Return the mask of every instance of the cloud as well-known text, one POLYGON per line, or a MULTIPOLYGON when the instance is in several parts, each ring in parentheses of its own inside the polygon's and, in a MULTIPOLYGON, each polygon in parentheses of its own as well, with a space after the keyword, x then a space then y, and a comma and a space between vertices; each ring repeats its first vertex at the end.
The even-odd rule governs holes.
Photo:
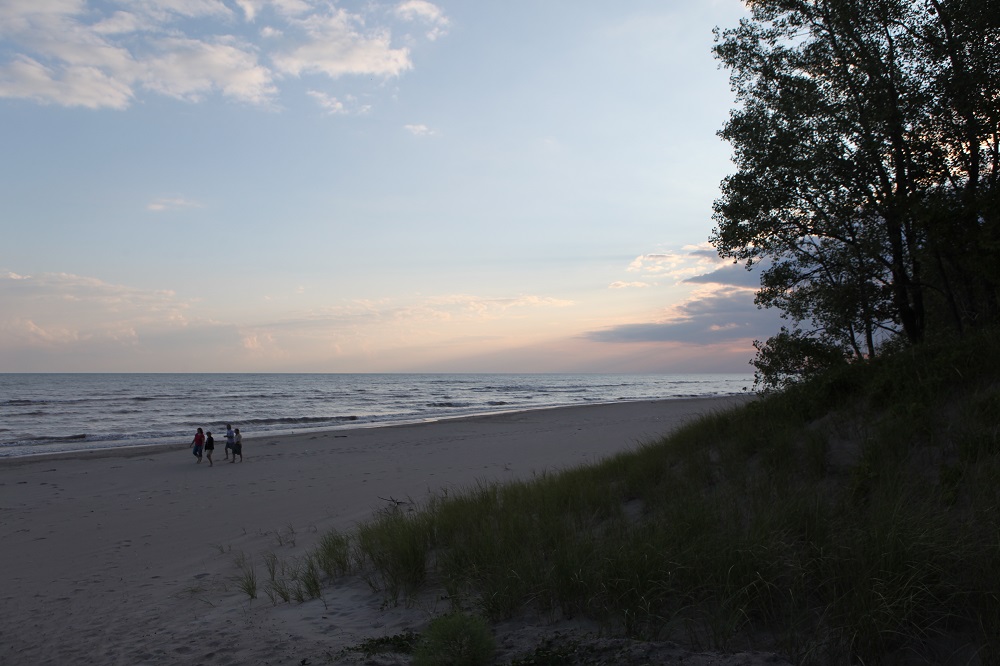
POLYGON ((0 321, 5 347, 21 345, 26 347, 49 346, 57 343, 78 342, 90 340, 131 341, 135 339, 137 329, 148 326, 173 328, 186 326, 189 322, 187 314, 188 305, 178 300, 173 292, 165 290, 150 291, 109 284, 99 280, 65 273, 25 276, 10 273, 0 277, 0 300, 4 306, 0 321))
POLYGON ((638 281, 625 282, 623 281, 617 281, 610 284, 609 289, 644 288, 652 286, 650 283, 638 281))
POLYGON ((429 26, 426 36, 429 40, 433 41, 446 34, 450 26, 450 21, 439 7, 425 0, 407 0, 397 6, 395 12, 397 16, 406 21, 420 21, 429 26))
POLYGON ((584 337, 590 340, 609 343, 675 342, 697 344, 716 344, 751 339, 763 339, 775 333, 781 324, 776 312, 758 309, 753 302, 755 290, 734 286, 725 286, 706 289, 695 294, 688 299, 666 310, 657 322, 626 324, 586 333, 584 337))
POLYGON ((158 53, 145 60, 141 81, 145 89, 187 101, 199 101, 205 94, 217 91, 236 100, 257 104, 264 104, 271 100, 277 92, 270 71, 258 64, 256 56, 249 47, 222 37, 215 43, 185 38, 167 38, 154 42, 158 53))
POLYGON ((351 75, 397 76, 412 67, 408 48, 392 48, 389 30, 383 28, 362 33, 359 29, 361 22, 360 18, 343 10, 338 10, 326 15, 315 14, 305 19, 292 22, 307 36, 304 41, 288 51, 275 54, 272 58, 279 71, 296 76, 307 74, 324 74, 332 78, 351 75))
POLYGON ((651 321, 626 323, 584 333, 583 338, 592 342, 637 344, 722 345, 737 343, 749 345, 749 341, 768 337, 778 330, 782 321, 776 312, 759 310, 753 301, 759 286, 759 265, 750 271, 719 256, 710 244, 705 243, 639 255, 627 265, 626 272, 652 279, 614 281, 608 289, 618 290, 656 288, 665 292, 674 302, 660 311, 651 321))
POLYGON ((189 208, 197 208, 202 207, 200 203, 182 198, 158 198, 151 202, 147 206, 147 210, 155 212, 162 212, 170 210, 189 208))
POLYGON ((413 67, 411 51, 415 43, 405 35, 407 46, 394 45, 393 28, 416 22, 430 26, 425 39, 436 39, 444 34, 450 21, 436 5, 418 0, 402 3, 386 15, 375 5, 364 5, 364 13, 352 13, 329 4, 292 0, 236 0, 234 10, 221 0, 153 0, 115 5, 88 0, 46 0, 42 2, 0 2, 0 39, 5 44, 0 54, 0 96, 71 107, 126 109, 148 92, 194 103, 214 94, 248 104, 271 107, 279 95, 282 78, 317 75, 336 80, 348 75, 383 78, 399 76, 413 67))
POLYGON ((138 289, 71 274, 30 274, 0 273, 0 366, 13 371, 225 371, 236 367, 267 371, 293 368, 362 371, 374 367, 387 371, 406 367, 417 348, 440 357, 455 356, 459 347, 492 347, 536 329, 539 316, 549 321, 553 310, 574 306, 572 301, 533 294, 486 298, 472 294, 446 294, 405 302, 394 300, 358 300, 281 315, 265 309, 240 317, 220 315, 220 307, 179 298, 173 291, 138 289))
POLYGON ((408 124, 404 125, 404 129, 415 136, 432 136, 437 134, 437 132, 426 125, 420 124, 408 124))
POLYGON ((74 372, 101 371, 172 371, 180 369, 195 371, 241 367, 239 330, 231 324, 216 322, 196 314, 196 304, 183 301, 173 291, 141 289, 108 283, 98 279, 63 273, 22 276, 10 273, 0 277, 0 366, 11 371, 35 372, 39 371, 74 372))
POLYGON ((233 0, 243 13, 246 21, 253 23, 262 12, 271 9, 280 17, 292 17, 302 15, 312 11, 313 7, 305 0, 233 0))
POLYGON ((449 294, 424 298, 410 303, 400 304, 390 300, 377 301, 365 300, 356 300, 347 304, 312 311, 299 318, 287 320, 274 324, 280 327, 318 327, 362 324, 380 326, 392 323, 410 326, 428 322, 485 322, 510 317, 518 317, 520 313, 535 310, 548 310, 574 306, 574 301, 534 295, 524 295, 500 298, 486 298, 468 294, 449 294))
POLYGON ((714 249, 707 243, 697 245, 691 245, 685 246, 679 251, 672 250, 663 252, 644 254, 637 257, 629 264, 627 271, 652 276, 668 278, 681 282, 691 277, 713 270, 726 263, 725 260, 720 259, 714 249))
POLYGON ((43 104, 56 103, 66 106, 77 106, 93 109, 102 108, 125 109, 131 104, 134 95, 130 85, 107 75, 97 68, 68 66, 55 70, 23 55, 17 55, 11 63, 0 67, 0 97, 26 99, 43 104))
POLYGON ((314 90, 308 90, 307 95, 313 98, 326 113, 330 115, 362 115, 368 113, 371 109, 371 105, 360 104, 357 99, 352 95, 347 95, 343 100, 320 91, 314 90))
MULTIPOLYGON (((652 277, 679 285, 726 285, 756 289, 759 288, 760 272, 764 264, 756 264, 749 272, 742 264, 734 264, 731 260, 720 258, 714 248, 708 243, 683 247, 680 251, 669 251, 639 255, 628 266, 626 271, 652 277)), ((619 288, 648 285, 642 281, 619 281, 612 284, 611 288, 619 288)))
POLYGON ((685 283, 696 284, 715 284, 739 286, 756 289, 760 287, 760 274, 761 264, 756 264, 752 270, 747 270, 744 266, 736 264, 730 264, 704 274, 698 275, 685 279, 685 283))

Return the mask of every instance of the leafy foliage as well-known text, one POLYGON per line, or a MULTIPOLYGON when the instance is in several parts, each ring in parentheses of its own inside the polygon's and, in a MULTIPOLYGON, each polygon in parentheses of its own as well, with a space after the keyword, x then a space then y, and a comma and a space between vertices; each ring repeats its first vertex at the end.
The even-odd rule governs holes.
MULTIPOLYGON (((793 331, 758 346, 758 352, 803 351, 802 368, 811 368, 815 350, 802 342, 810 336, 849 359, 874 358, 882 344, 900 335, 911 345, 943 330, 960 333, 998 319, 1000 304, 1000 0, 750 0, 751 16, 734 28, 718 33, 715 54, 729 70, 738 105, 720 135, 733 145, 737 172, 723 180, 712 239, 721 256, 764 267, 758 305, 778 308, 794 322, 793 331)), ((791 366, 759 352, 757 368, 766 378, 773 367, 781 372, 791 366)), ((789 378, 778 375, 771 384, 782 384, 789 378)))
POLYGON ((755 388, 761 388, 766 391, 783 389, 793 383, 817 376, 834 367, 845 363, 845 355, 843 350, 835 341, 806 335, 799 331, 791 331, 783 327, 780 333, 768 339, 765 343, 755 342, 757 356, 754 363, 757 369, 755 373, 755 388))

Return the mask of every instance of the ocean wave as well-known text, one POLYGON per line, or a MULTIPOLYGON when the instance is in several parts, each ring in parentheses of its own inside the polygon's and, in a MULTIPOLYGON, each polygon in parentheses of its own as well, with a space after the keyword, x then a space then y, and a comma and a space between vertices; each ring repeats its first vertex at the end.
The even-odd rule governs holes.
POLYGON ((252 419, 243 421, 242 425, 258 426, 277 425, 298 425, 322 423, 328 423, 349 422, 358 421, 359 417, 355 415, 347 416, 300 417, 286 417, 272 418, 252 419))
POLYGON ((37 436, 29 434, 18 434, 11 436, 10 440, 0 441, 0 446, 10 446, 29 445, 45 443, 74 442, 88 441, 88 434, 78 434, 63 436, 37 436))

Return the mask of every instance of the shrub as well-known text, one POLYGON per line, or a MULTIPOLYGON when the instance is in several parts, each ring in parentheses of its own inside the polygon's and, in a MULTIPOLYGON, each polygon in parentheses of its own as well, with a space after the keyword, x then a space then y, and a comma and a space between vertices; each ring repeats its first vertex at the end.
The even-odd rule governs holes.
POLYGON ((495 642, 488 626, 482 618, 461 613, 455 613, 439 617, 432 621, 424 633, 413 654, 413 666, 476 666, 489 663, 494 655, 495 642))

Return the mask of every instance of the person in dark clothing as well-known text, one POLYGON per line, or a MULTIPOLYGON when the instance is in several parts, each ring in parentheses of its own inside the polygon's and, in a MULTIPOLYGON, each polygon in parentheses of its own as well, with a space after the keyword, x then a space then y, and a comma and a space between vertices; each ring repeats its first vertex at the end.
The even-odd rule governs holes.
POLYGON ((211 467, 213 464, 212 456, 214 451, 214 439, 210 430, 206 435, 204 446, 205 457, 206 457, 211 467))

